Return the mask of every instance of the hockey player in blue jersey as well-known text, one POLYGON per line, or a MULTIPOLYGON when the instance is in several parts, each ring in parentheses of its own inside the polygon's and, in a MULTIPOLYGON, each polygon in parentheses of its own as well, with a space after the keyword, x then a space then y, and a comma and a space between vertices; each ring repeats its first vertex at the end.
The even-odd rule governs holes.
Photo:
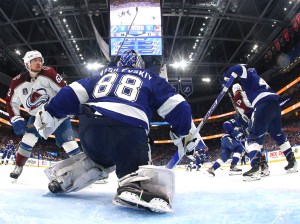
POLYGON ((10 160, 12 155, 13 155, 15 151, 15 147, 13 143, 13 140, 9 140, 9 142, 5 147, 2 157, 2 161, 1 162, 3 166, 4 162, 6 166, 7 165, 9 161, 10 160))
POLYGON ((227 81, 231 74, 234 73, 238 76, 242 86, 254 110, 249 127, 248 126, 249 135, 247 140, 248 144, 249 155, 251 162, 251 169, 242 175, 247 179, 260 179, 260 165, 259 160, 265 134, 268 132, 278 145, 283 152, 289 164, 284 168, 289 172, 297 172, 297 163, 290 144, 282 130, 281 112, 279 104, 279 97, 262 78, 260 78, 255 69, 251 68, 246 69, 243 65, 235 65, 228 69, 225 74, 224 80, 227 81))
POLYGON ((190 106, 181 95, 177 94, 174 88, 164 79, 144 68, 143 58, 133 50, 128 50, 123 53, 118 62, 118 67, 107 67, 98 75, 75 82, 64 88, 45 106, 45 110, 38 112, 35 125, 41 135, 46 138, 55 130, 56 124, 67 115, 72 114, 78 115, 79 121, 79 136, 84 153, 66 160, 51 167, 45 171, 50 181, 49 190, 54 193, 66 193, 79 190, 89 185, 100 178, 106 176, 111 172, 115 170, 119 179, 117 192, 113 200, 114 204, 150 210, 157 212, 170 212, 172 208, 172 202, 174 191, 174 174, 172 170, 151 165, 150 145, 148 143, 149 124, 151 120, 152 111, 157 111, 172 127, 170 134, 176 146, 181 147, 186 147, 187 151, 192 151, 201 139, 199 132, 188 142, 185 137, 197 129, 192 121, 190 106))
POLYGON ((202 167, 204 163, 208 158, 209 157, 207 153, 208 148, 203 148, 197 149, 197 146, 196 149, 193 156, 194 156, 195 160, 196 167, 196 171, 199 171, 201 167, 202 167))
MULTIPOLYGON (((245 137, 248 137, 247 130, 250 123, 252 114, 253 112, 253 108, 246 95, 239 83, 237 83, 232 86, 233 98, 233 102, 237 111, 237 116, 236 116, 238 124, 241 128, 245 137)), ((260 162, 261 168, 261 176, 268 176, 270 173, 269 168, 264 151, 263 147, 261 150, 260 162)), ((245 149, 248 154, 248 150, 247 149, 248 145, 245 141, 245 149)), ((245 163, 245 153, 243 157, 245 163)))
POLYGON ((236 166, 239 161, 241 154, 243 151, 243 146, 240 141, 244 137, 240 127, 237 126, 237 122, 233 119, 232 119, 223 123, 223 129, 225 130, 225 134, 222 136, 221 141, 221 153, 220 158, 216 160, 212 167, 210 167, 207 171, 210 176, 215 176, 215 172, 214 171, 216 170, 226 162, 230 157, 232 154, 232 159, 230 167, 230 174, 232 175, 236 175, 241 174, 242 170, 236 167, 236 166))

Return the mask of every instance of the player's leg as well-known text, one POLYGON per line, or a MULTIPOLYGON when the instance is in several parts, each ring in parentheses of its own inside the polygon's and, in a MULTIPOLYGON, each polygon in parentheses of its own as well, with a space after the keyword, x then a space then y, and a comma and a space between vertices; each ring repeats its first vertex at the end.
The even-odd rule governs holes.
POLYGON ((238 175, 242 174, 242 169, 241 169, 237 167, 237 163, 238 163, 241 156, 241 154, 243 150, 243 148, 240 143, 234 140, 233 146, 234 148, 232 157, 232 161, 230 167, 230 174, 233 175, 238 175))
POLYGON ((1 164, 4 164, 5 159, 7 154, 7 150, 4 150, 3 154, 1 158, 1 164))
POLYGON ((270 108, 269 108, 267 103, 263 102, 256 106, 256 107, 252 115, 251 122, 251 123, 248 128, 249 132, 248 138, 247 141, 247 149, 248 155, 250 159, 251 169, 243 174, 245 180, 251 179, 256 180, 254 179, 259 180, 260 178, 260 160, 259 160, 263 143, 264 137, 266 133, 268 125, 269 124, 271 119, 268 113, 269 111, 271 114, 270 108))
POLYGON ((288 165, 284 168, 289 172, 298 172, 296 159, 295 158, 294 152, 293 152, 289 141, 288 141, 286 136, 282 130, 282 125, 280 108, 277 101, 277 104, 273 103, 275 104, 273 110, 274 111, 273 118, 270 124, 269 123, 269 128, 268 130, 270 135, 274 140, 280 148, 284 154, 288 162, 288 165))
POLYGON ((96 181, 102 178, 107 178, 110 172, 114 171, 115 167, 105 168, 95 163, 90 159, 83 153, 80 153, 76 155, 65 160, 61 161, 46 169, 45 168, 45 172, 50 182, 48 186, 49 190, 53 193, 68 193, 78 191, 82 189, 96 181))
POLYGON ((9 151, 6 157, 5 165, 8 165, 9 160, 10 160, 12 155, 12 151, 9 151))
POLYGON ((209 175, 210 176, 215 176, 215 170, 216 170, 220 167, 229 159, 231 152, 231 151, 228 147, 227 149, 227 144, 229 144, 229 142, 227 138, 222 138, 221 143, 221 147, 222 147, 221 151, 220 158, 215 161, 213 165, 213 166, 206 170, 206 171, 209 175))
MULTIPOLYGON (((21 141, 18 146, 18 150, 16 156, 16 164, 13 172, 11 174, 10 172, 10 177, 14 179, 17 179, 20 175, 22 173, 23 167, 29 158, 31 154, 33 148, 37 141, 38 141, 39 135, 37 131, 34 127, 32 127, 27 129, 21 141)), ((31 116, 28 121, 27 126, 30 126, 34 121, 35 117, 31 116)))
POLYGON ((67 119, 63 121, 54 132, 56 140, 56 144, 60 147, 63 147, 66 152, 69 156, 73 156, 77 154, 81 151, 76 141, 75 142, 74 134, 70 120, 71 119, 67 119))
POLYGON ((268 176, 270 175, 269 166, 267 162, 266 157, 265 151, 266 150, 262 149, 261 158, 260 157, 261 171, 261 176, 268 176))

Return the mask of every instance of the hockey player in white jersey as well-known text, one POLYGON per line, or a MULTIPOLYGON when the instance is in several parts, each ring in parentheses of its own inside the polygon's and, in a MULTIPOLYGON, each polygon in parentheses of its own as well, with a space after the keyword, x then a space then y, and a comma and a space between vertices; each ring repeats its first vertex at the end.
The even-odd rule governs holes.
POLYGON ((247 139, 248 145, 249 155, 251 162, 251 169, 243 174, 245 180, 254 178, 260 179, 260 165, 259 160, 265 134, 268 132, 279 146, 288 161, 288 165, 283 168, 289 172, 298 172, 297 163, 289 141, 287 140, 286 136, 282 130, 281 112, 279 104, 279 97, 261 77, 257 73, 256 69, 252 68, 247 69, 242 65, 235 65, 228 69, 225 74, 224 80, 227 81, 232 74, 237 75, 246 94, 248 99, 254 110, 252 114, 251 122, 248 129, 249 133, 248 140, 247 139))
MULTIPOLYGON (((22 172, 23 167, 30 156, 33 148, 41 136, 37 132, 33 125, 35 118, 36 112, 41 109, 44 104, 48 103, 51 98, 63 87, 66 85, 63 79, 53 68, 44 66, 43 67, 44 59, 40 52, 33 50, 26 53, 23 59, 27 72, 21 73, 12 80, 6 99, 6 108, 10 118, 10 122, 16 135, 23 135, 22 139, 18 146, 16 158, 16 165, 14 170, 10 175, 11 178, 17 179, 22 172), (21 104, 31 116, 27 122, 25 120, 20 113, 20 108, 21 104)), ((55 133, 56 143, 59 147, 63 147, 69 155, 74 155, 80 152, 78 145, 75 140, 69 118, 61 121, 61 123, 55 133)))
POLYGON ((143 58, 133 50, 126 50, 118 62, 118 67, 108 67, 99 75, 79 80, 62 89, 38 115, 35 124, 40 133, 46 138, 53 130, 57 121, 69 114, 79 114, 79 135, 84 153, 80 154, 80 158, 75 161, 76 156, 66 160, 59 165, 46 170, 47 175, 50 180, 49 188, 52 193, 66 193, 79 190, 111 172, 115 169, 120 184, 112 203, 135 208, 142 208, 156 212, 172 212, 172 203, 174 192, 174 174, 172 170, 151 165, 151 153, 148 141, 149 125, 152 115, 152 110, 156 112, 172 125, 171 135, 176 145, 180 147, 185 146, 188 151, 192 151, 201 139, 199 133, 187 143, 185 137, 196 129, 192 121, 190 106, 181 95, 177 94, 174 88, 164 79, 144 68, 143 58))

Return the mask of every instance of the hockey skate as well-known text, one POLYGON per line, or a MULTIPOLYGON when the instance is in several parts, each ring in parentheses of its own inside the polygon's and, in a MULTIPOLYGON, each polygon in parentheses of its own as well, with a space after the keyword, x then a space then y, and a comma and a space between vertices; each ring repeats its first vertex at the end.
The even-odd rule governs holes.
POLYGON ((231 165, 230 168, 230 173, 229 174, 230 176, 235 175, 241 175, 242 173, 242 169, 238 168, 235 166, 231 165))
POLYGON ((250 170, 244 173, 243 174, 244 179, 242 180, 247 181, 253 181, 260 180, 261 176, 261 168, 259 163, 255 163, 257 164, 254 164, 250 170))
POLYGON ((214 170, 211 166, 211 168, 207 169, 206 172, 210 177, 214 177, 215 175, 214 170))
POLYGON ((269 167, 267 163, 263 163, 261 166, 261 177, 269 176, 270 174, 269 167))
POLYGON ((11 174, 10 172, 10 177, 14 179, 19 179, 17 178, 21 175, 23 168, 23 166, 18 166, 16 165, 14 170, 11 174))
POLYGON ((294 156, 294 154, 291 159, 288 161, 288 165, 283 168, 289 173, 294 173, 298 172, 297 166, 297 162, 294 156))
POLYGON ((138 184, 137 184, 132 183, 122 187, 117 188, 117 193, 113 200, 113 204, 132 208, 134 207, 139 209, 143 209, 154 212, 161 213, 172 212, 172 210, 168 199, 164 197, 159 195, 155 195, 145 190, 138 186, 138 184))

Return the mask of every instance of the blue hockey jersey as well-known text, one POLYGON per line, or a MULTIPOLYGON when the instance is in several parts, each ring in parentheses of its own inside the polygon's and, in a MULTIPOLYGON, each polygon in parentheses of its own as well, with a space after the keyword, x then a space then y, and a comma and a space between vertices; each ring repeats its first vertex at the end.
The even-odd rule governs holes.
POLYGON ((274 98, 279 99, 279 97, 262 78, 259 77, 255 68, 250 68, 246 69, 244 66, 240 65, 235 65, 228 69, 225 74, 225 77, 228 78, 230 77, 232 73, 236 73, 238 76, 240 80, 248 99, 252 105, 252 107, 256 107, 255 106, 258 102, 262 102, 267 99, 274 98))
POLYGON ((72 114, 78 114, 79 104, 87 104, 94 110, 96 114, 102 115, 136 127, 141 127, 149 131, 149 124, 151 120, 153 111, 157 111, 159 115, 169 122, 176 133, 181 136, 187 135, 191 127, 191 110, 190 106, 181 95, 177 94, 174 88, 164 79, 148 70, 144 69, 116 67, 108 67, 100 73, 96 74, 92 77, 79 80, 61 89, 58 93, 45 108, 52 115, 59 118, 72 114))

